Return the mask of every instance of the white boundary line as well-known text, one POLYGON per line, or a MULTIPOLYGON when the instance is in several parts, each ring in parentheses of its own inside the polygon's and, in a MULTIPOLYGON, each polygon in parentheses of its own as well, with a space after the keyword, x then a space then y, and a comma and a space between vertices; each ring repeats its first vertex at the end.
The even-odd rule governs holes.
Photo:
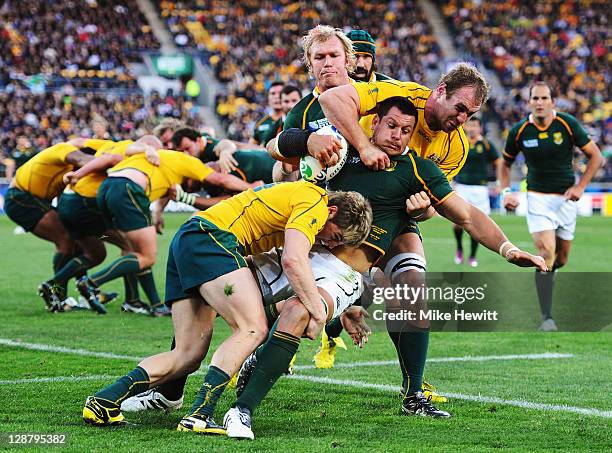
POLYGON ((47 352, 54 352, 93 357, 128 360, 133 361, 140 361, 143 357, 124 355, 113 354, 115 353, 90 351, 82 349, 74 349, 65 347, 43 344, 20 342, 8 339, 0 338, 0 345, 47 352))
MULTIPOLYGON (((556 405, 532 402, 521 400, 509 400, 493 397, 489 397, 478 395, 468 395, 460 393, 451 393, 445 392, 445 395, 451 398, 481 403, 489 403, 519 407, 534 410, 575 413, 577 414, 607 418, 612 418, 612 411, 607 411, 596 409, 562 405, 556 405)), ((323 377, 304 375, 290 375, 286 378, 290 379, 330 385, 339 385, 347 387, 370 389, 387 392, 397 392, 399 387, 385 384, 377 384, 353 380, 342 380, 323 377)), ((81 382, 87 380, 91 381, 111 379, 113 376, 105 375, 90 375, 86 376, 66 376, 42 378, 21 379, 13 380, 0 380, 0 385, 34 384, 39 383, 62 382, 81 382)))
MULTIPOLYGON (((520 407, 529 409, 562 412, 567 412, 606 418, 612 418, 612 411, 561 405, 555 405, 518 400, 505 400, 500 398, 444 392, 447 396, 457 399, 482 403, 490 403, 520 407)), ((138 361, 140 357, 102 352, 90 351, 43 344, 19 342, 13 340, 0 338, 0 345, 47 352, 54 352, 94 357, 138 361)), ((504 355, 433 358, 427 360, 431 362, 479 362, 495 360, 517 360, 526 359, 530 360, 570 358, 575 356, 571 354, 544 353, 542 354, 504 355)), ((399 387, 383 384, 376 384, 352 380, 343 380, 324 377, 304 375, 292 375, 287 378, 298 380, 320 383, 397 392, 399 387)), ((107 375, 99 375, 95 376, 70 376, 9 380, 1 380, 0 385, 9 385, 54 382, 71 382, 87 380, 101 380, 113 378, 107 375)), ((372 361, 368 362, 341 363, 334 366, 338 368, 350 368, 362 366, 394 365, 397 361, 372 361)), ((311 369, 315 366, 306 366, 294 367, 298 369, 311 369)))
MULTIPOLYGON (((85 356, 135 361, 141 361, 144 357, 117 354, 106 352, 89 351, 82 349, 76 349, 45 344, 29 343, 0 338, 0 345, 47 352, 54 352, 85 356)), ((546 353, 539 354, 500 355, 480 356, 440 357, 427 358, 427 361, 431 363, 442 362, 479 362, 499 360, 529 360, 552 359, 573 358, 574 354, 546 353)), ((336 364, 334 368, 348 368, 374 366, 381 366, 396 365, 398 360, 391 360, 387 361, 371 361, 340 363, 336 364)), ((315 365, 301 365, 293 367, 296 370, 303 370, 314 369, 315 365)))
MULTIPOLYGON (((532 402, 520 400, 509 400, 493 397, 489 397, 478 395, 467 395, 459 393, 452 393, 444 392, 445 396, 457 399, 482 403, 491 403, 503 405, 507 405, 529 409, 538 410, 575 413, 583 415, 595 416, 605 418, 612 418, 612 411, 606 411, 597 409, 577 407, 564 405, 556 405, 532 402)), ((291 375, 286 378, 325 384, 347 386, 357 388, 373 389, 383 391, 398 392, 400 386, 394 386, 382 384, 376 384, 353 380, 342 380, 323 377, 304 375, 291 375)))
POLYGON ((31 378, 11 380, 0 380, 0 385, 10 385, 25 384, 42 383, 65 382, 79 382, 87 380, 100 380, 111 379, 116 378, 116 376, 104 375, 88 375, 84 376, 63 376, 53 377, 31 378))
MULTIPOLYGON (((446 357, 435 357, 426 359, 428 363, 455 362, 479 362, 499 360, 529 360, 552 359, 573 358, 574 354, 546 353, 539 354, 502 355, 478 356, 446 357)), ((336 363, 333 368, 348 368, 374 366, 381 366, 398 365, 398 360, 390 360, 388 361, 369 361, 345 363, 336 363)), ((303 365, 299 366, 294 366, 294 370, 302 370, 315 369, 315 365, 303 365)))

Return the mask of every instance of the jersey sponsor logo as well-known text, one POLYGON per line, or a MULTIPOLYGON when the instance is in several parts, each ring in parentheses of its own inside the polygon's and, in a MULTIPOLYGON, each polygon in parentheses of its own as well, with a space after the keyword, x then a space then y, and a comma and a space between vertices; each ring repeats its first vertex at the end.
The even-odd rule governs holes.
POLYGON ((326 117, 315 121, 311 121, 308 123, 308 127, 310 130, 315 131, 322 128, 327 126, 331 124, 329 122, 326 117))
POLYGON ((530 139, 528 140, 523 140, 523 146, 526 148, 534 148, 538 147, 538 139, 530 139))
POLYGON ((263 124, 258 127, 258 131, 265 131, 269 129, 270 127, 270 125, 268 124, 263 124))
POLYGON ((348 159, 347 163, 352 164, 357 164, 362 161, 361 160, 359 156, 353 156, 348 159))
POLYGON ((379 90, 379 89, 375 87, 375 88, 370 89, 368 90, 368 94, 373 94, 378 92, 379 90))
POLYGON ((548 138, 548 134, 547 132, 543 132, 538 135, 538 139, 546 139, 548 138))
POLYGON ((385 171, 390 172, 391 172, 395 171, 397 164, 397 162, 395 161, 391 161, 389 167, 385 169, 385 171))
POLYGON ((438 165, 441 161, 442 160, 440 156, 436 153, 435 153, 428 156, 427 157, 428 159, 432 161, 438 165))
POLYGON ((561 132, 554 132, 553 135, 553 140, 556 145, 561 145, 563 142, 563 136, 561 132))
POLYGON ((431 143, 432 141, 431 137, 430 137, 424 132, 419 128, 417 131, 418 135, 423 138, 423 139, 427 141, 427 143, 431 143))

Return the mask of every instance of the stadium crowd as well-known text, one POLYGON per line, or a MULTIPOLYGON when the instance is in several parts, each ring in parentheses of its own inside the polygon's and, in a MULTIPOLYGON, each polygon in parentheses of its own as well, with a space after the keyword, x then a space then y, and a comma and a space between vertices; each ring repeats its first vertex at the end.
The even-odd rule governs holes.
POLYGON ((496 71, 502 83, 510 91, 506 99, 498 99, 494 105, 502 128, 506 129, 524 116, 529 83, 536 78, 541 78, 554 87, 557 93, 556 103, 558 108, 575 116, 588 128, 593 138, 610 158, 612 143, 612 124, 610 117, 612 110, 608 45, 612 37, 609 25, 609 4, 605 1, 581 2, 577 1, 559 2, 551 0, 534 2, 521 0, 507 1, 487 1, 452 0, 448 2, 438 2, 453 32, 455 43, 467 53, 481 60, 487 67, 496 71))
POLYGON ((391 1, 375 2, 362 0, 350 2, 336 0, 309 3, 286 0, 264 1, 246 0, 237 5, 233 2, 213 0, 194 0, 176 1, 162 0, 159 4, 160 12, 174 36, 176 43, 186 48, 195 47, 207 55, 219 81, 227 84, 227 93, 217 98, 217 109, 230 138, 245 141, 251 135, 255 122, 264 115, 266 90, 270 83, 278 78, 296 85, 308 92, 313 84, 303 69, 299 49, 300 38, 317 23, 325 23, 345 29, 359 28, 368 30, 377 41, 377 71, 405 80, 424 82, 426 66, 437 64, 441 53, 425 17, 415 1, 391 1))
MULTIPOLYGON (((104 124, 102 136, 113 139, 134 139, 157 124, 159 117, 172 116, 194 126, 200 126, 199 107, 177 93, 153 93, 146 98, 139 89, 129 67, 129 63, 140 61, 140 51, 158 49, 159 44, 135 0, 89 0, 82 5, 72 1, 35 1, 21 2, 5 0, 0 7, 0 164, 23 153, 17 137, 26 136, 33 151, 40 150, 75 135, 98 136, 92 129, 95 122, 104 124)), ((4 173, 11 172, 6 167, 4 173)))

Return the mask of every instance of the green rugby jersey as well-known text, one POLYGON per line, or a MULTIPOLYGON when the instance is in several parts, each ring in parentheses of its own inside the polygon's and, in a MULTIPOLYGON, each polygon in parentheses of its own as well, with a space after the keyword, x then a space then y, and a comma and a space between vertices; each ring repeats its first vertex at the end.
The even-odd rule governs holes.
POLYGON ((283 129, 283 122, 282 117, 275 121, 270 115, 266 115, 260 120, 256 124, 254 128, 253 138, 258 144, 262 146, 266 146, 267 142, 278 135, 283 129))
POLYGON ((330 124, 324 114, 318 100, 319 92, 315 87, 315 90, 304 97, 297 103, 287 115, 283 126, 283 130, 291 128, 308 129, 306 130, 315 131, 324 127, 330 124))
POLYGON ((212 137, 206 133, 202 133, 201 136, 205 141, 205 145, 200 157, 203 162, 208 162, 213 161, 218 159, 218 156, 214 153, 214 149, 220 141, 220 140, 212 137))
POLYGON ((458 183, 468 185, 486 185, 489 165, 500 156, 494 145, 482 136, 475 144, 470 146, 467 158, 465 164, 455 178, 458 183))
POLYGON ((529 116, 513 126, 508 135, 503 156, 506 161, 511 164, 520 152, 524 154, 528 170, 527 179, 527 189, 534 191, 546 193, 563 193, 575 183, 572 161, 575 146, 582 148, 591 141, 587 133, 573 116, 566 113, 554 112, 555 116, 550 126, 546 129, 541 129, 536 125, 532 115, 529 116))
POLYGON ((272 182, 272 169, 276 161, 265 151, 257 150, 241 150, 234 152, 233 157, 238 163, 238 168, 230 173, 248 182, 252 182, 260 180, 267 184, 272 182))
POLYGON ((412 153, 400 156, 391 156, 391 167, 383 171, 371 171, 362 163, 356 150, 350 147, 347 161, 339 174, 329 181, 329 189, 334 190, 352 190, 360 193, 369 200, 373 211, 373 225, 369 236, 365 243, 384 254, 393 240, 411 220, 406 213, 405 200, 411 195, 424 190, 431 199, 433 205, 441 203, 453 192, 446 177, 435 163, 430 160, 421 158, 412 153))

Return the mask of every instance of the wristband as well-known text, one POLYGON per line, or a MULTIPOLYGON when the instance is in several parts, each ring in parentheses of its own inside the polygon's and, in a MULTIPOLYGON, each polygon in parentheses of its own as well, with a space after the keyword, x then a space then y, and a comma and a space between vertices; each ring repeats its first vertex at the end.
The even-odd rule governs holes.
POLYGON ((515 251, 519 251, 521 250, 509 241, 505 241, 500 245, 499 250, 499 254, 504 257, 508 262, 509 260, 508 256, 511 252, 515 251), (508 249, 504 251, 505 247, 506 248, 508 249))
POLYGON ((303 157, 308 155, 307 141, 312 132, 313 131, 295 128, 291 128, 282 132, 277 138, 277 148, 279 153, 284 157, 290 158, 291 157, 303 157))
POLYGON ((428 212, 429 208, 429 206, 425 211, 420 214, 416 216, 410 216, 411 219, 417 221, 424 217, 428 212))

